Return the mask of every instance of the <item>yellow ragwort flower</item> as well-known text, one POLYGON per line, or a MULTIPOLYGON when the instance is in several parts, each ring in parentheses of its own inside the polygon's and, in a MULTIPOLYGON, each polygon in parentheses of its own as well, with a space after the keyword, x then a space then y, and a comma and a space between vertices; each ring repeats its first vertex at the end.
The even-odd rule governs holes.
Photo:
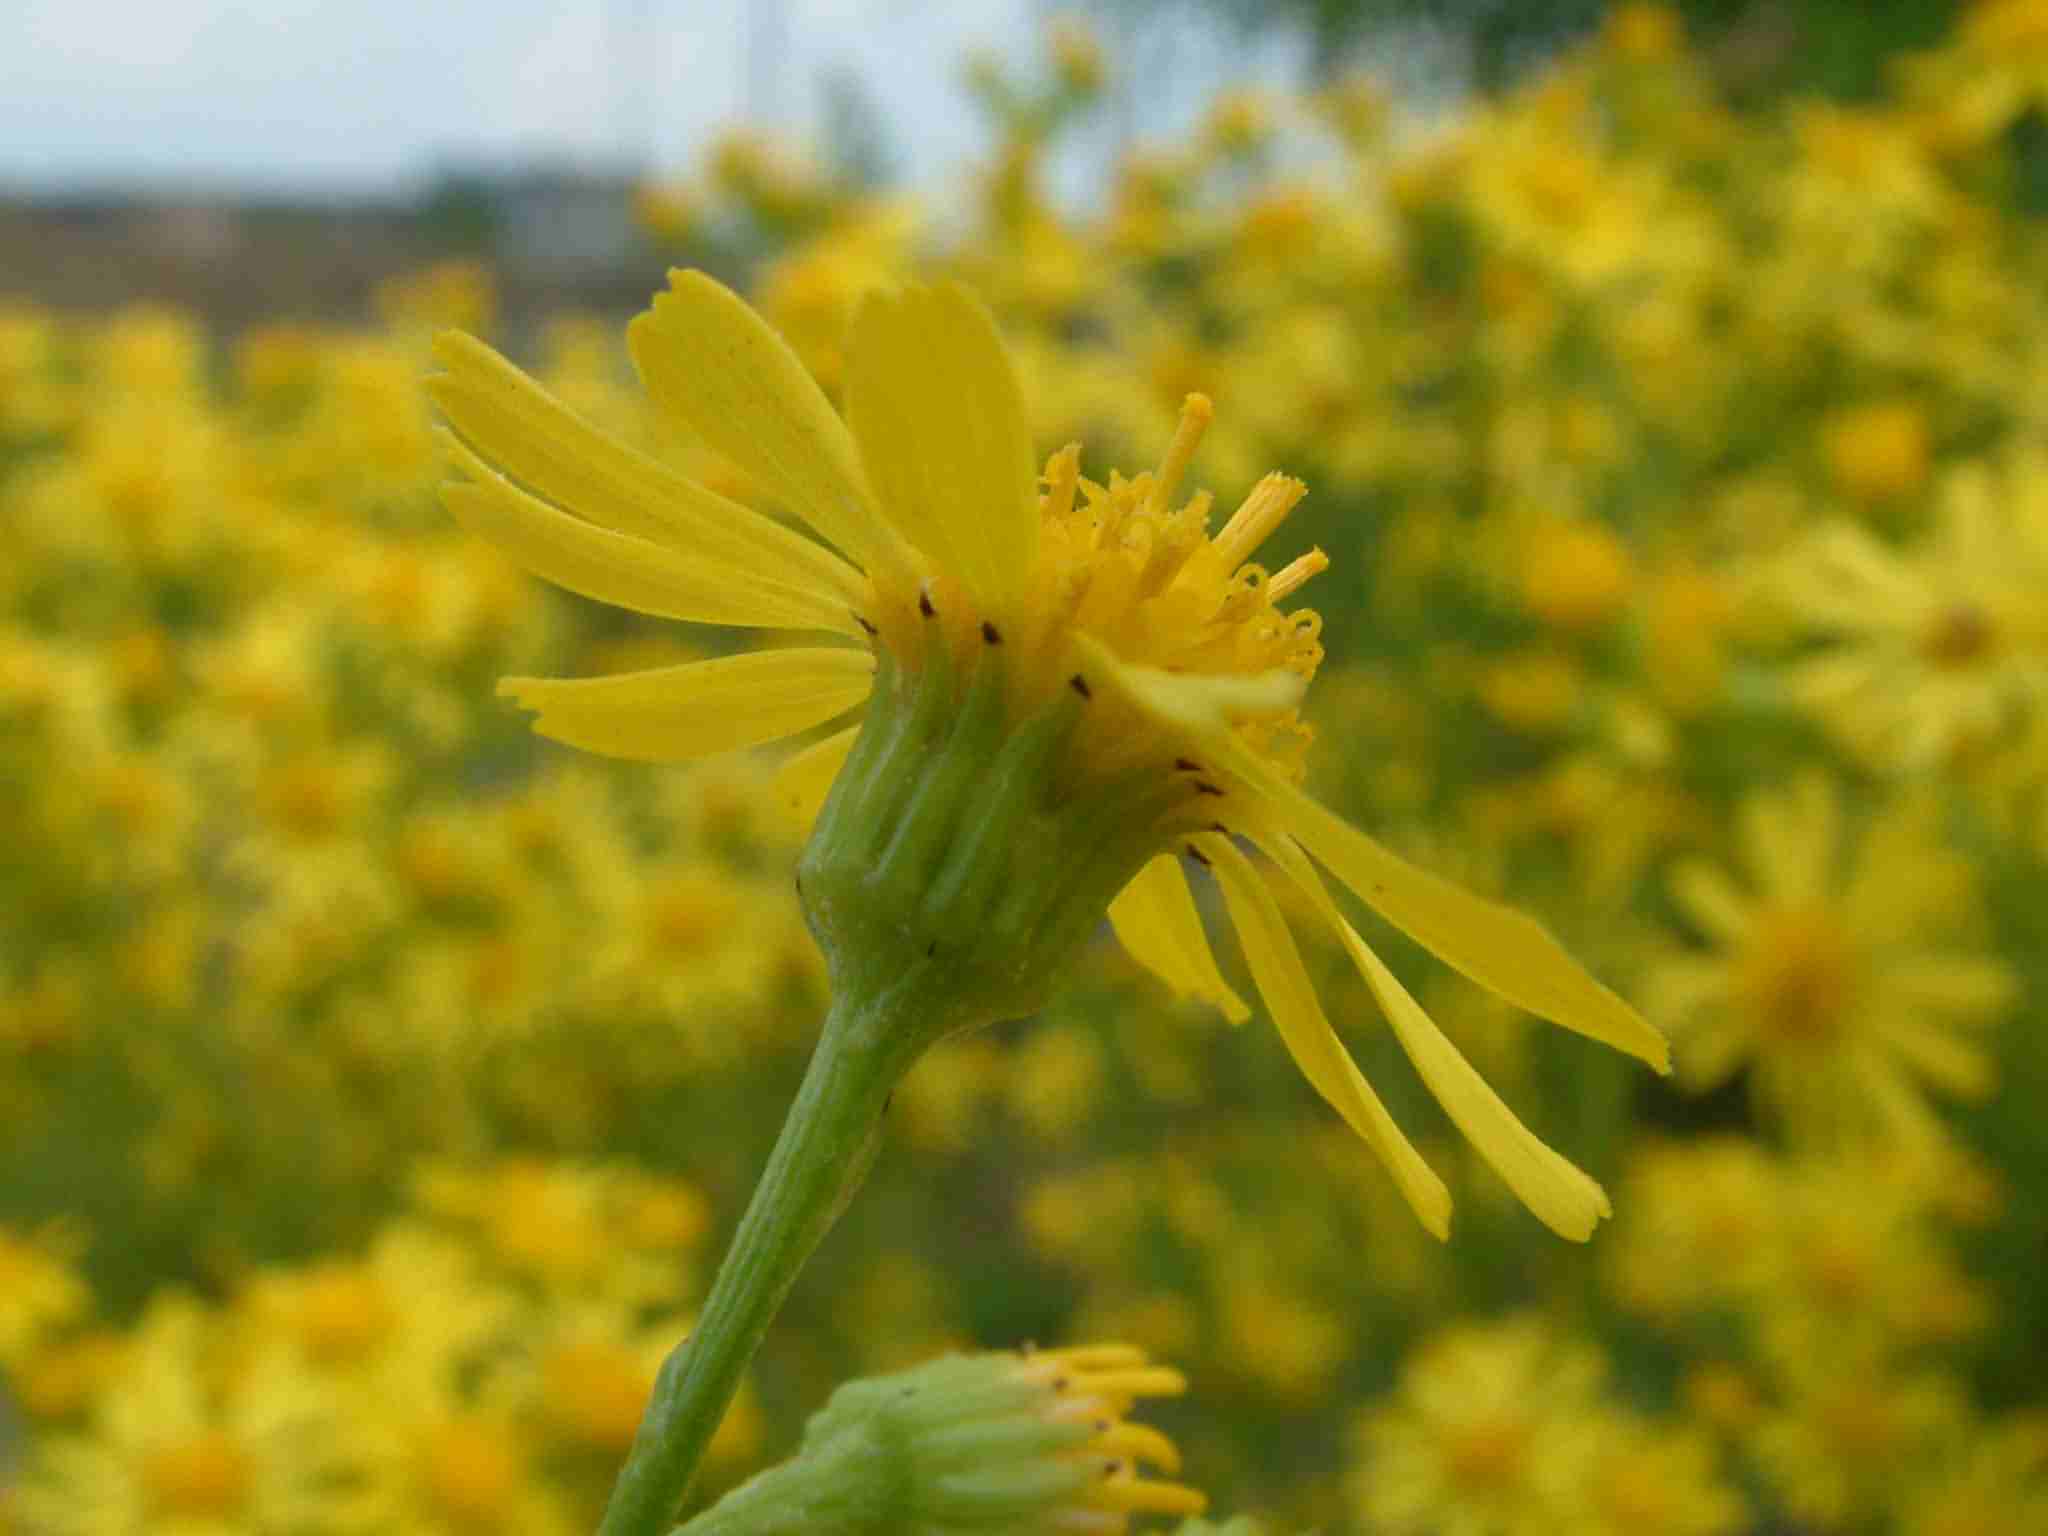
POLYGON ((1707 1089, 1747 1066, 1758 1096, 1796 1131, 1827 1141, 1844 1135, 1930 1152, 1944 1140, 1923 1091, 1980 1099, 1993 1089, 1996 1069, 1983 1035, 2015 1002, 2020 980, 2003 960, 1971 940, 1976 888, 1968 861, 1943 843, 1933 802, 1915 799, 1886 808, 1857 839, 1847 835, 1838 793, 1817 773, 1743 803, 1736 823, 1745 884, 1704 860, 1678 865, 1671 883, 1672 897, 1709 943, 1707 949, 1660 962, 1646 983, 1653 1011, 1677 1037, 1681 1078, 1707 1089))
MULTIPOLYGON (((847 352, 844 420, 780 338, 738 297, 700 273, 680 272, 628 332, 638 372, 662 414, 738 465, 817 538, 742 506, 588 426, 497 354, 465 334, 440 337, 433 393, 448 421, 447 450, 466 478, 444 492, 451 512, 533 573, 590 598, 665 618, 820 635, 680 666, 584 680, 506 679, 501 689, 538 714, 538 731, 575 746, 637 760, 676 761, 785 739, 847 716, 892 687, 942 692, 955 716, 1060 722, 1044 783, 1051 806, 1102 809, 1105 837, 1143 850, 1108 914, 1127 948, 1177 990, 1245 1016, 1213 959, 1179 854, 1212 869, 1262 995, 1306 1076, 1380 1155, 1429 1229, 1446 1232, 1451 1200, 1362 1077, 1327 1022, 1283 913, 1290 885, 1342 942, 1430 1090, 1531 1209, 1562 1234, 1583 1239, 1609 1207, 1600 1187, 1522 1127, 1341 914, 1311 856, 1387 920, 1462 972, 1525 1009, 1663 1066, 1665 1044, 1628 1005, 1581 970, 1536 923, 1411 866, 1301 792, 1299 697, 1321 658, 1316 614, 1279 607, 1328 562, 1314 550, 1271 573, 1250 559, 1305 492, 1299 481, 1268 475, 1213 535, 1207 494, 1177 495, 1212 410, 1195 395, 1158 470, 1101 485, 1081 478, 1077 448, 1054 453, 1039 476, 1018 378, 987 310, 960 286, 872 294, 857 311, 847 352), (1255 867, 1240 838, 1272 861, 1255 867)), ((793 801, 815 811, 859 738, 858 719, 797 752, 783 772, 793 801)))
POLYGON ((1778 602, 1817 648, 1788 664, 1783 677, 1788 693, 1859 754, 1881 767, 1912 771, 1942 767, 1967 750, 1998 740, 2038 711, 2048 680, 2048 504, 2041 491, 2048 465, 2024 456, 1997 474, 1978 465, 1958 472, 1947 481, 1937 520, 1927 533, 1906 547, 1892 547, 1858 525, 1827 524, 1790 551, 1770 578, 1778 602))

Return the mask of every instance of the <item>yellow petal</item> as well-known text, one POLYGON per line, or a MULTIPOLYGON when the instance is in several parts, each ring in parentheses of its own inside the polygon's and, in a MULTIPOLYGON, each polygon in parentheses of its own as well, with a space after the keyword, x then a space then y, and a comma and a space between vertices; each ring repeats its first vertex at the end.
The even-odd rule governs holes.
POLYGON ((866 585, 858 570, 822 545, 717 494, 584 422, 534 381, 482 342, 457 331, 436 338, 433 354, 447 372, 429 380, 429 391, 462 438, 503 472, 564 509, 617 531, 685 552, 701 552, 758 577, 835 597, 842 608, 857 607, 864 599, 866 585))
POLYGON ((1977 1045, 1916 1018, 1880 1017, 1882 1033, 1894 1051, 1922 1076, 1955 1097, 1971 1100, 1980 1099, 1990 1092, 1996 1081, 1994 1062, 1989 1053, 1977 1045))
POLYGON ((1263 842, 1276 852, 1279 865, 1312 902, 1339 937, 1426 1085, 1459 1129, 1537 1217, 1561 1235, 1579 1242, 1588 1239, 1600 1219, 1612 1213, 1602 1187, 1528 1130, 1414 1000, 1399 981, 1342 916, 1313 866, 1280 835, 1263 842))
POLYGON ((837 777, 858 737, 861 726, 856 724, 820 739, 795 753, 780 766, 775 775, 775 795, 798 825, 807 829, 814 823, 837 777))
POLYGON ((1589 1238, 1600 1219, 1611 1214, 1611 1206, 1601 1186, 1527 1129, 1414 1000, 1350 925, 1337 917, 1337 931, 1421 1077, 1460 1130, 1538 1218, 1560 1235, 1579 1242, 1589 1238))
POLYGON ((1239 748, 1227 752, 1234 769, 1270 803, 1282 826, 1376 912, 1453 968, 1529 1012, 1640 1058, 1662 1073, 1670 1070, 1669 1048, 1663 1037, 1628 1004, 1582 969, 1536 921, 1515 910, 1483 899, 1404 860, 1291 785, 1283 783, 1239 748))
POLYGON ((1215 870, 1254 980, 1291 1054, 1309 1080, 1379 1156, 1424 1227, 1440 1239, 1448 1236, 1451 1210, 1450 1194, 1392 1119, 1332 1030, 1278 905, 1268 887, 1228 838, 1208 835, 1199 841, 1215 870))
POLYGON ((708 623, 758 627, 854 630, 851 612, 835 598, 754 578, 702 555, 681 553, 574 517, 517 488, 443 428, 440 439, 451 458, 472 480, 442 486, 442 503, 457 520, 529 572, 579 595, 649 615, 708 623))
POLYGON ((870 653, 856 648, 789 648, 760 651, 646 671, 580 680, 505 678, 498 691, 539 714, 533 729, 566 744, 617 757, 657 763, 702 757, 784 738, 824 722, 861 702, 871 690, 874 662, 870 653))
POLYGON ((854 320, 848 358, 847 411, 867 474, 884 512, 909 541, 958 578, 986 615, 1000 619, 1010 611, 1036 565, 1038 527, 1036 467, 1022 392, 993 321, 984 307, 959 285, 873 293, 864 300, 854 320))
MULTIPOLYGON (((1124 662, 1105 644, 1083 631, 1072 634, 1070 643, 1093 680, 1106 682, 1137 708, 1156 719, 1162 726, 1185 733, 1191 740, 1206 745, 1214 740, 1230 751, 1232 723, 1240 719, 1279 713, 1295 706, 1303 696, 1307 679, 1286 669, 1253 674, 1191 674, 1124 662)), ((1237 756, 1250 760, 1239 746, 1237 756)))
POLYGON ((865 482, 851 435, 795 354, 741 298, 699 272, 671 271, 670 289, 628 327, 629 349, 646 388, 658 405, 784 500, 819 532, 874 574, 899 571, 905 564, 899 538, 879 516, 865 482))
POLYGON ((1200 915, 1177 856, 1168 854, 1151 859, 1109 905, 1108 914, 1119 941, 1134 958, 1165 982, 1179 996, 1194 996, 1217 1007, 1235 1025, 1249 1018, 1249 1008, 1222 977, 1206 937, 1200 915))
POLYGON ((1681 910, 1707 936, 1724 945, 1738 945, 1748 941, 1755 908, 1721 869, 1698 861, 1687 861, 1675 869, 1669 881, 1672 896, 1681 910))
POLYGON ((1890 997, 1911 1007, 1931 1009, 1962 1025, 1989 1023, 2012 1006, 2020 992, 2018 977, 2003 963, 1987 956, 1948 955, 1922 952, 1893 962, 1885 970, 1881 986, 1890 997))

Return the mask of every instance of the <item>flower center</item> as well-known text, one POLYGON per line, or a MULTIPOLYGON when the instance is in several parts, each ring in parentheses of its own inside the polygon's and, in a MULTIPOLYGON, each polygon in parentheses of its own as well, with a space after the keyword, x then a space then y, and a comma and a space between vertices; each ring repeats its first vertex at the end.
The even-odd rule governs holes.
POLYGON ((551 1353, 543 1368, 544 1391, 550 1415, 573 1438, 586 1445, 610 1451, 624 1451, 632 1443, 653 1384, 653 1376, 627 1350, 600 1342, 571 1343, 551 1353))
POLYGON ((1461 1489, 1480 1494, 1504 1492, 1520 1484, 1529 1436, 1526 1426, 1516 1421, 1490 1420, 1465 1426, 1447 1435, 1445 1448, 1446 1464, 1452 1482, 1461 1489))
POLYGON ((1813 1049, 1835 1042, 1854 992, 1856 973, 1853 954, 1839 927, 1822 913, 1782 912, 1761 923, 1747 961, 1744 988, 1769 1038, 1791 1049, 1813 1049))
MULTIPOLYGON (((1320 616, 1310 609, 1283 612, 1277 607, 1329 563, 1316 549, 1274 573, 1248 559, 1306 493, 1300 482, 1274 474, 1260 481, 1220 531, 1209 534, 1210 496, 1202 491, 1177 504, 1178 485, 1213 413, 1206 398, 1192 394, 1161 467, 1129 479, 1113 471, 1106 485, 1083 478, 1076 447, 1054 454, 1043 473, 1037 563, 1016 613, 980 614, 958 582, 940 572, 915 591, 877 590, 876 632, 879 647, 909 673, 923 673, 937 655, 952 661, 955 691, 965 695, 976 651, 1000 648, 1005 671, 1003 711, 1011 721, 1039 713, 1075 684, 1075 637, 1086 636, 1125 664, 1192 679, 1311 678, 1323 657, 1320 616)), ((1159 736, 1106 705, 1080 724, 1070 765, 1085 784, 1120 774, 1159 736)), ((1309 734, 1291 708, 1249 711, 1239 731, 1296 779, 1309 734)))
POLYGON ((464 1420, 447 1424, 429 1436, 422 1447, 419 1468, 422 1490, 433 1507, 458 1528, 484 1530, 503 1523, 519 1491, 524 1476, 517 1456, 498 1431, 474 1421, 464 1420))
POLYGON ((1985 660, 1996 645, 1997 633, 1989 615, 1978 604, 1956 603, 1945 609, 1930 627, 1923 640, 1922 651, 1927 661, 1937 669, 1959 670, 1985 660))
POLYGON ((647 920, 652 947, 674 958, 697 956, 714 948, 729 931, 735 893, 717 876, 700 870, 676 876, 650 893, 647 920))
POLYGON ((300 1335, 309 1356, 322 1364, 339 1365, 363 1359, 387 1336, 396 1319, 393 1309, 374 1277, 354 1267, 330 1267, 313 1274, 302 1297, 298 1320, 300 1335))
POLYGON ((1174 493, 1211 414, 1207 400, 1192 395, 1160 469, 1102 486, 1081 479, 1077 449, 1055 453, 1044 475, 1032 571, 995 613, 978 610, 968 586, 947 572, 875 579, 872 612, 861 614, 878 658, 870 710, 815 829, 798 878, 807 916, 832 965, 857 955, 876 985, 932 987, 934 1039, 951 1028, 1034 1012, 1114 896, 1149 859, 1193 833, 1229 829, 1230 790, 1202 760, 1226 731, 1283 777, 1298 778, 1308 733, 1292 706, 1322 658, 1317 615, 1274 607, 1328 563, 1317 550, 1273 574, 1245 560, 1301 499, 1300 483, 1269 475, 1212 539, 1205 493, 1176 506, 1174 493))

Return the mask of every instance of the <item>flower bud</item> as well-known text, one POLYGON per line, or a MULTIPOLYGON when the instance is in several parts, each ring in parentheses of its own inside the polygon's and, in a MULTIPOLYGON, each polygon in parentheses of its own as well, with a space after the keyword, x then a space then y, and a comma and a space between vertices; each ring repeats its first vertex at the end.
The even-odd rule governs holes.
POLYGON ((683 1528, 692 1536, 766 1536, 800 1528, 810 1536, 880 1536, 909 1529, 937 1536, 1022 1536, 1042 1532, 1123 1533, 1132 1514, 1196 1515, 1206 1504, 1197 1490, 1145 1475, 1146 1468, 1172 1476, 1179 1470, 1179 1454, 1165 1434, 1125 1418, 1139 1399, 1185 1391, 1181 1373, 1149 1362, 1141 1350, 1120 1344, 1058 1350, 947 1356, 904 1372, 843 1385, 809 1424, 796 1457, 754 1478, 683 1528))

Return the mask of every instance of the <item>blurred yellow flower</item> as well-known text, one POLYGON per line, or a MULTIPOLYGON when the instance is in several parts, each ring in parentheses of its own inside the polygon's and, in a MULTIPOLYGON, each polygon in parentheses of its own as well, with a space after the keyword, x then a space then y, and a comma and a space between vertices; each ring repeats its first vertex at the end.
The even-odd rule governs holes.
POLYGON ((1596 1536, 1733 1536, 1750 1528, 1751 1515, 1745 1502, 1718 1469, 1712 1444, 1696 1432, 1655 1427, 1636 1419, 1616 1416, 1601 1425, 1581 1470, 1581 1493, 1588 1518, 1568 1516, 1563 1528, 1596 1536))
POLYGON ((1580 1342, 1560 1338, 1538 1319, 1526 1317, 1449 1328, 1424 1344, 1406 1363, 1397 1394, 1360 1420, 1350 1486, 1352 1508, 1364 1527, 1396 1536, 1534 1536, 1571 1528, 1574 1466, 1594 1423, 1605 1368, 1596 1354, 1580 1342))
POLYGON ((1634 574, 1629 551, 1612 529, 1591 520, 1553 519, 1534 525, 1525 536, 1525 546, 1518 566, 1524 604, 1532 615, 1550 627, 1570 632, 1589 630, 1616 616, 1630 595, 1634 574))
POLYGON ((1836 489, 1853 501, 1880 504, 1908 498, 1922 489, 1929 476, 1933 452, 1927 420, 1920 406, 1910 401, 1888 401, 1847 409, 1821 424, 1821 451, 1827 471, 1836 489))
POLYGON ((1758 1098, 1797 1132, 1829 1138, 1868 1136, 1925 1150, 1944 1134, 1923 1095, 1929 1090, 1976 1099, 1993 1088, 1993 1063, 1980 1034, 2011 1008, 2020 987, 2016 974, 1970 936, 1974 882, 1969 864, 1941 840, 1938 808, 1923 798, 1882 807, 1859 836, 1847 833, 1838 791, 1826 778, 1811 773, 1781 791, 1762 791, 1743 804, 1736 824, 1743 881, 1702 860, 1680 864, 1671 880, 1671 896, 1708 944, 1705 952, 1671 956, 1656 966, 1644 984, 1651 1009, 1674 1034, 1681 1078, 1695 1088, 1709 1088, 1748 1066, 1758 1098))
POLYGON ((1966 1427, 1965 1395, 1954 1378, 1933 1372, 1906 1373, 1861 1360, 1824 1355, 1804 1358, 1789 1374, 1784 1403, 1759 1426, 1751 1447, 1766 1484, 1794 1517, 1825 1527, 1851 1526, 1877 1520, 1894 1509, 1966 1427))
POLYGON ((2048 479, 2048 465, 2027 458, 1998 478, 1982 466, 1959 470, 1947 484, 1934 530, 1905 549, 1894 549, 1858 526, 1829 524, 1790 549, 1762 588, 1820 648, 1787 664, 1782 682, 1789 694, 1874 764, 1914 771, 1937 767, 1964 750, 1995 741, 2048 690, 2048 479))
POLYGON ((1714 1137, 1679 1143, 1651 1142, 1635 1153, 1626 1186, 1628 1215, 1607 1251, 1609 1288, 1621 1306, 1669 1322, 1723 1305, 1758 1287, 1781 1223, 1782 1183, 1777 1166, 1762 1148, 1747 1138, 1714 1137))
POLYGON ((274 1351, 238 1360, 224 1353, 212 1319, 187 1298, 157 1302, 140 1325, 120 1383, 101 1397, 86 1431, 44 1442, 15 1495, 30 1529, 56 1536, 227 1536, 244 1531, 341 1532, 361 1520, 370 1483, 369 1425, 353 1418, 312 1378, 274 1351))
POLYGON ((90 1309, 90 1291, 74 1269, 76 1243, 55 1232, 27 1235, 0 1228, 0 1366, 17 1363, 45 1336, 78 1320, 90 1309))

